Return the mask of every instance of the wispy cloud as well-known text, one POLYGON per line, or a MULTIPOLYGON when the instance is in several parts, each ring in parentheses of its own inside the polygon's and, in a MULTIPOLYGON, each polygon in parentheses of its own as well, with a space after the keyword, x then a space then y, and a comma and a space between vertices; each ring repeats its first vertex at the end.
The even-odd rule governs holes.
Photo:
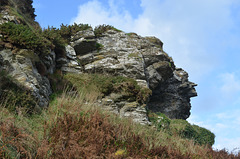
POLYGON ((136 32, 142 35, 153 35, 158 37, 166 44, 165 47, 166 51, 172 56, 177 66, 182 67, 188 71, 193 79, 197 80, 216 68, 219 63, 219 55, 225 44, 229 42, 229 32, 234 26, 232 19, 230 10, 234 0, 221 0, 223 1, 214 0, 210 1, 206 0, 198 0, 194 1, 188 0, 181 0, 183 1, 173 0, 166 1, 154 0, 150 1, 146 0, 141 0, 141 6, 143 11, 135 20, 128 11, 123 8, 119 9, 115 0, 108 0, 108 6, 104 6, 99 0, 93 0, 79 6, 79 11, 77 16, 72 19, 71 23, 75 22, 80 23, 88 23, 94 26, 101 24, 109 24, 128 32, 136 32))

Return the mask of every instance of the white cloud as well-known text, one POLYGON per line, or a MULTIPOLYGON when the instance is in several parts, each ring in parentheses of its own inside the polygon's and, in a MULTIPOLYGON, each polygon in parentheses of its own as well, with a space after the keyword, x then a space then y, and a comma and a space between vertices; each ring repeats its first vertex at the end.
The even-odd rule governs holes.
POLYGON ((109 0, 109 6, 106 6, 98 0, 94 0, 79 6, 79 11, 77 17, 75 17, 71 20, 71 24, 75 22, 78 23, 90 24, 90 25, 94 27, 98 25, 105 24, 112 25, 118 28, 122 29, 129 28, 133 22, 133 20, 130 14, 125 10, 118 10, 118 7, 115 5, 114 0, 109 0))
POLYGON ((190 74, 194 81, 199 81, 199 78, 202 77, 210 72, 215 68, 219 61, 219 57, 218 56, 229 36, 228 31, 232 28, 233 24, 230 12, 230 8, 234 0, 197 0, 193 1, 189 0, 170 0, 166 1, 156 0, 148 1, 150 0, 141 0, 141 6, 144 12, 137 17, 139 18, 133 19, 127 10, 121 9, 120 10, 117 4, 124 3, 113 0, 108 0, 108 6, 104 6, 99 0, 93 0, 80 6, 78 16, 72 19, 71 23, 75 22, 80 23, 87 23, 93 26, 101 24, 109 24, 128 32, 136 32, 142 35, 153 35, 159 37, 165 44, 164 48, 173 58, 177 66, 186 69, 190 74))

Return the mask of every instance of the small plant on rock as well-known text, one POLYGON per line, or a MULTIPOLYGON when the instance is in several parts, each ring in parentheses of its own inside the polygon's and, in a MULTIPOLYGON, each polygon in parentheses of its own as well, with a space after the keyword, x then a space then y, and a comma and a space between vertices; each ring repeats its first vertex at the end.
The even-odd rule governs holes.
POLYGON ((103 33, 109 30, 113 30, 119 32, 123 32, 121 30, 117 29, 114 27, 110 25, 106 25, 105 24, 97 26, 94 28, 94 33, 96 37, 101 37, 103 33))

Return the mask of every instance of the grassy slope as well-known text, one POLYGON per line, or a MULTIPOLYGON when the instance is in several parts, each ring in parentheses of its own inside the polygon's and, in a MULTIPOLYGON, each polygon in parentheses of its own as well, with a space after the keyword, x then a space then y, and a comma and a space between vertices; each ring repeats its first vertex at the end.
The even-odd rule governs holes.
MULTIPOLYGON (((233 158, 237 156, 227 154, 227 152, 223 150, 219 152, 212 151, 211 147, 197 145, 193 140, 185 139, 172 131, 172 134, 164 130, 156 131, 155 127, 144 126, 134 123, 129 119, 121 119, 117 116, 99 109, 93 104, 102 93, 92 89, 82 90, 76 93, 75 89, 71 90, 67 89, 68 91, 64 92, 53 100, 47 110, 43 110, 40 114, 34 114, 30 116, 26 114, 23 108, 18 108, 15 114, 6 109, 7 105, 2 104, 0 111, 0 158, 29 158, 33 157, 42 158, 79 158, 80 156, 84 158, 89 157, 98 158, 126 158, 130 157, 137 158, 222 158, 233 158)), ((99 87, 93 85, 90 87, 99 87)))

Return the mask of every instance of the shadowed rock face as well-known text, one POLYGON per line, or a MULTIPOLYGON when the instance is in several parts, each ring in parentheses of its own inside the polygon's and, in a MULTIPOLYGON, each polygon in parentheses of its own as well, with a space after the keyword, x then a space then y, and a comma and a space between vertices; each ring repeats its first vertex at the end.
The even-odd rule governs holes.
POLYGON ((190 98, 196 96, 197 96, 197 94, 195 88, 193 88, 197 85, 193 83, 188 81, 188 75, 184 70, 180 69, 177 69, 173 71, 173 76, 172 76, 164 81, 160 82, 153 90, 153 93, 148 103, 148 109, 154 112, 161 112, 167 115, 168 117, 178 119, 186 119, 189 117, 190 113, 191 106, 190 103, 190 98))

